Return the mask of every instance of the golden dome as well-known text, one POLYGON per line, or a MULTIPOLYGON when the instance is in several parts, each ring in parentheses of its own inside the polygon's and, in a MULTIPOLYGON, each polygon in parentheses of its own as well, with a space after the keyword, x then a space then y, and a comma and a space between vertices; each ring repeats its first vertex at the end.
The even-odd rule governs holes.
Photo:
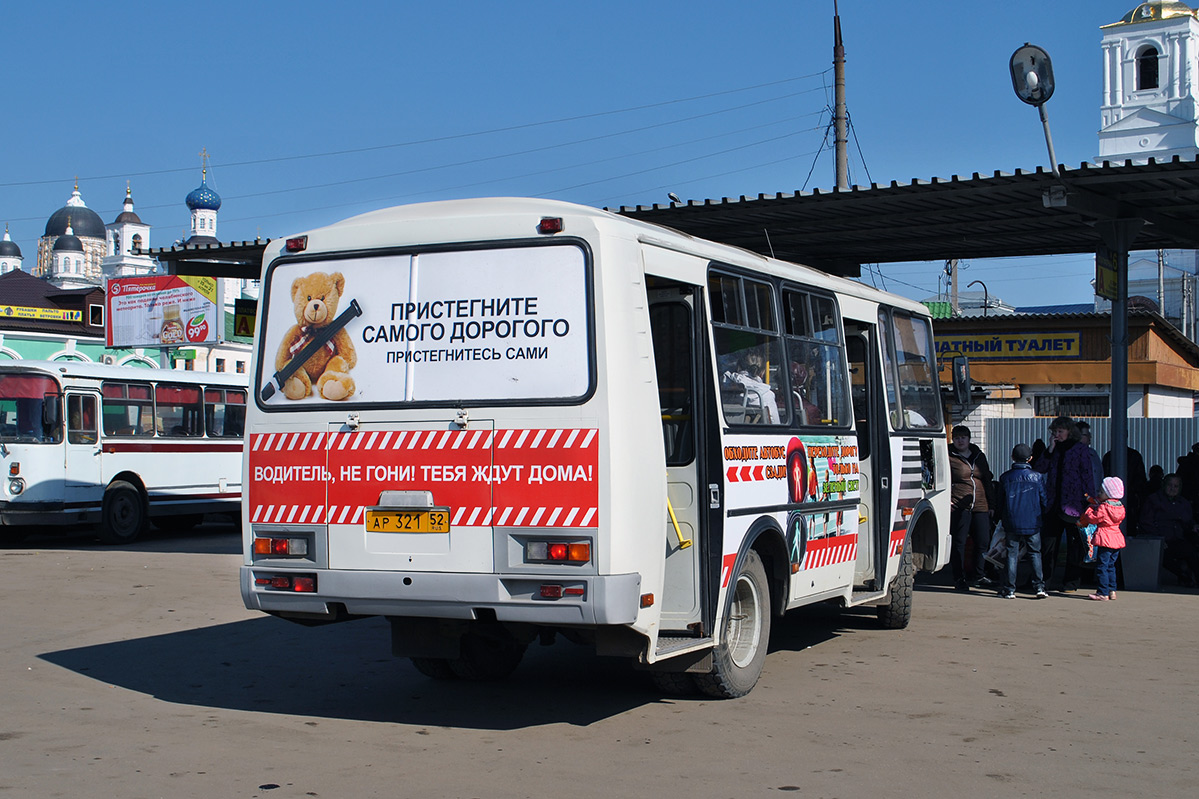
POLYGON ((1118 22, 1101 27, 1108 28, 1120 25, 1157 21, 1178 17, 1196 17, 1196 11, 1186 4, 1177 0, 1152 0, 1148 2, 1143 2, 1127 14, 1118 22))

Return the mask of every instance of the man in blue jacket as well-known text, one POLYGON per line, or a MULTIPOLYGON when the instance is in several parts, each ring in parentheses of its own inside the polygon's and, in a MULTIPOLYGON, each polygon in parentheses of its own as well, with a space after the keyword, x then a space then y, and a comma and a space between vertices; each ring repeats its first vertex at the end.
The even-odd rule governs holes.
POLYGON ((1026 546, 1032 563, 1033 581, 1037 599, 1046 598, 1041 552, 1041 531, 1042 513, 1047 503, 1047 496, 1042 475, 1031 468, 1031 447, 1022 443, 1016 445, 1012 452, 1013 467, 1001 475, 999 497, 1001 505, 1000 513, 1004 529, 1007 554, 1007 571, 998 595, 1006 599, 1014 598, 1018 559, 1022 543, 1026 546))

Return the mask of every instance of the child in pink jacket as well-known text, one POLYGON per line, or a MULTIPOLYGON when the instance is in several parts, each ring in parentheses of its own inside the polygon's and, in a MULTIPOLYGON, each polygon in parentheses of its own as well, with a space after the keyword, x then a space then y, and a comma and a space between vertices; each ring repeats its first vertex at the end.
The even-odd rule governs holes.
POLYGON ((1125 539, 1120 527, 1126 512, 1121 500, 1124 495, 1124 485, 1118 477, 1107 477, 1102 482, 1102 490, 1097 500, 1092 499, 1089 507, 1085 509, 1078 522, 1080 526, 1093 524, 1097 527, 1092 542, 1097 549, 1097 562, 1096 573, 1099 587, 1096 592, 1088 596, 1090 600, 1102 601, 1115 600, 1116 575, 1115 566, 1121 549, 1125 547, 1125 539))

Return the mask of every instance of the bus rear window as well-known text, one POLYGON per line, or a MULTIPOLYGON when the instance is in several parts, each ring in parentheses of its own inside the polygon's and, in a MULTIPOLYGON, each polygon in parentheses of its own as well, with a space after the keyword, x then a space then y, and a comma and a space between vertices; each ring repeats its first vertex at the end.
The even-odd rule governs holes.
POLYGON ((258 401, 269 410, 295 410, 366 405, 483 403, 489 401, 578 401, 590 393, 592 376, 589 270, 584 250, 571 242, 544 245, 339 258, 320 262, 277 262, 268 269, 262 330, 258 401))
POLYGON ((0 441, 28 443, 58 443, 62 441, 61 400, 57 383, 51 378, 38 375, 25 375, 8 374, 0 376, 0 441))

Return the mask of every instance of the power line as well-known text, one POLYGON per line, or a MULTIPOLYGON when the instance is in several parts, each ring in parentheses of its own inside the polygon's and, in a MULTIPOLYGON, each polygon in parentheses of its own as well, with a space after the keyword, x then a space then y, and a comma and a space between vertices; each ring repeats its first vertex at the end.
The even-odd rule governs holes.
MULTIPOLYGON (((705 94, 630 107, 586 114, 442 136, 362 147, 286 156, 228 162, 216 162, 211 165, 215 168, 230 168, 370 152, 452 141, 566 123, 636 112, 761 89, 805 80, 826 74, 828 70, 815 73, 705 94)), ((98 180, 152 176, 194 171, 194 166, 156 170, 147 170, 106 175, 78 176, 78 180, 98 180)), ((0 183, 0 188, 46 185, 63 182, 64 178, 0 183)), ((768 102, 818 90, 819 88, 759 102, 768 102)))

